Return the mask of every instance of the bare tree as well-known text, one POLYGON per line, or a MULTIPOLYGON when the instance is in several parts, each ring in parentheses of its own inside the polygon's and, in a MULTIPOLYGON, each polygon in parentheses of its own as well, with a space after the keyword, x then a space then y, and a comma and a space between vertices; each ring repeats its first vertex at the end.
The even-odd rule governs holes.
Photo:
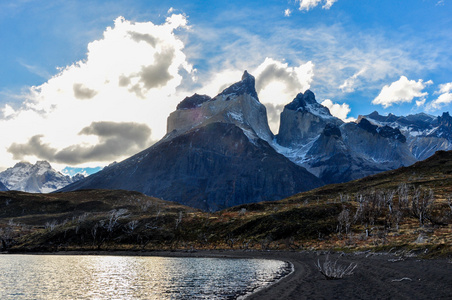
POLYGON ((339 221, 338 228, 338 232, 340 233, 344 231, 345 231, 345 234, 347 234, 351 231, 350 230, 352 222, 352 218, 350 212, 350 210, 344 206, 342 211, 341 212, 338 217, 338 223, 339 221))
POLYGON ((118 222, 122 217, 123 219, 128 211, 127 209, 120 209, 118 210, 113 210, 110 212, 110 216, 104 226, 108 232, 113 232, 114 228, 117 226, 118 222))
POLYGON ((138 226, 139 222, 138 220, 133 220, 129 222, 128 222, 125 227, 125 232, 130 235, 130 233, 131 235, 138 226))
POLYGON ((420 188, 415 188, 413 192, 412 201, 412 208, 411 212, 414 217, 418 218, 420 226, 424 226, 425 220, 430 219, 428 220, 432 221, 430 215, 431 209, 435 201, 434 193, 431 189, 427 191, 420 188))
POLYGON ((181 223, 182 221, 183 213, 184 212, 180 211, 177 219, 176 220, 176 224, 175 228, 177 229, 181 223))
POLYGON ((53 231, 57 225, 57 221, 55 220, 50 221, 46 222, 45 227, 45 228, 51 230, 49 231, 53 231))

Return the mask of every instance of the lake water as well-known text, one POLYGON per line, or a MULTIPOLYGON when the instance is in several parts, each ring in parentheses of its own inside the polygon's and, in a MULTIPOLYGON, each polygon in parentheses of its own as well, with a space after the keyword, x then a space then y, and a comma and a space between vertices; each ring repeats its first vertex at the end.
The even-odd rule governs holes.
POLYGON ((123 256, 89 256, 79 255, 75 256, 59 255, 0 255, 0 299, 185 299, 235 299, 239 296, 268 285, 285 275, 290 269, 288 263, 275 260, 249 259, 195 258, 178 258, 123 256))

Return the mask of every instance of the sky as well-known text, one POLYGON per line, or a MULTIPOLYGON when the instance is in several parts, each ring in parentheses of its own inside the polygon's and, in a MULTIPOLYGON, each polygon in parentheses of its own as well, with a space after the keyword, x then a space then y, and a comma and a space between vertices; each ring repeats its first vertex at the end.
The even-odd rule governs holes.
POLYGON ((89 0, 1 0, 0 8, 0 172, 20 161, 48 160, 56 169, 72 174, 82 168, 89 171, 126 158, 150 146, 165 135, 167 117, 184 98, 195 93, 214 96, 230 84, 239 81, 244 70, 255 76, 259 99, 266 106, 271 130, 277 134, 280 112, 298 93, 310 89, 315 93, 317 101, 330 109, 332 114, 348 122, 376 110, 381 114, 409 115, 423 112, 436 116, 452 108, 452 0, 362 0, 186 1, 122 0, 113 1, 89 0))

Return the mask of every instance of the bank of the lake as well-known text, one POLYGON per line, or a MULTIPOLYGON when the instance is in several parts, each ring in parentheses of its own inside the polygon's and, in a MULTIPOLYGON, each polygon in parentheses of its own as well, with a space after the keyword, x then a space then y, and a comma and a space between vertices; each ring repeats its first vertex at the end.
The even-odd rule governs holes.
POLYGON ((452 299, 452 264, 450 260, 444 259, 435 259, 427 260, 408 255, 397 255, 389 253, 374 253, 370 252, 350 253, 334 253, 301 251, 227 251, 215 250, 213 251, 169 251, 135 252, 96 251, 88 252, 60 252, 56 254, 127 255, 177 257, 237 258, 248 258, 271 259, 290 262, 294 268, 294 272, 264 289, 257 291, 246 299, 337 299, 343 298, 352 299, 452 299), (357 265, 353 275, 337 280, 326 280, 317 269, 315 264, 319 259, 321 263, 328 257, 332 260, 338 260, 338 264, 348 264, 354 261, 357 265))

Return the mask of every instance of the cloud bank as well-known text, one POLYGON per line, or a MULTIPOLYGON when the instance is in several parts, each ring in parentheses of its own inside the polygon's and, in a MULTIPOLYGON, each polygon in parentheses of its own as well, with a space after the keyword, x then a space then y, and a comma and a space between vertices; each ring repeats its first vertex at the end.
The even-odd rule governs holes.
POLYGON ((407 103, 411 102, 415 98, 421 98, 425 97, 429 94, 423 91, 426 87, 434 82, 428 81, 424 83, 422 79, 417 80, 419 81, 412 80, 408 80, 408 78, 402 75, 399 80, 394 82, 389 85, 385 85, 382 89, 380 93, 372 102, 372 104, 381 105, 385 108, 392 106, 394 104, 407 103))
POLYGON ((0 156, 0 166, 11 166, 16 159, 24 160, 43 159, 58 163, 60 168, 66 165, 106 164, 114 160, 120 160, 149 146, 152 140, 156 140, 166 133, 166 117, 175 107, 182 97, 178 95, 176 90, 180 85, 184 74, 194 74, 194 69, 185 56, 183 42, 174 31, 188 30, 186 17, 179 14, 172 14, 160 26, 149 22, 132 22, 120 17, 114 21, 114 26, 107 28, 100 39, 89 43, 86 58, 64 68, 42 85, 32 87, 23 96, 22 106, 5 105, 1 110, 0 128, 2 132, 0 147, 9 151, 0 156))

